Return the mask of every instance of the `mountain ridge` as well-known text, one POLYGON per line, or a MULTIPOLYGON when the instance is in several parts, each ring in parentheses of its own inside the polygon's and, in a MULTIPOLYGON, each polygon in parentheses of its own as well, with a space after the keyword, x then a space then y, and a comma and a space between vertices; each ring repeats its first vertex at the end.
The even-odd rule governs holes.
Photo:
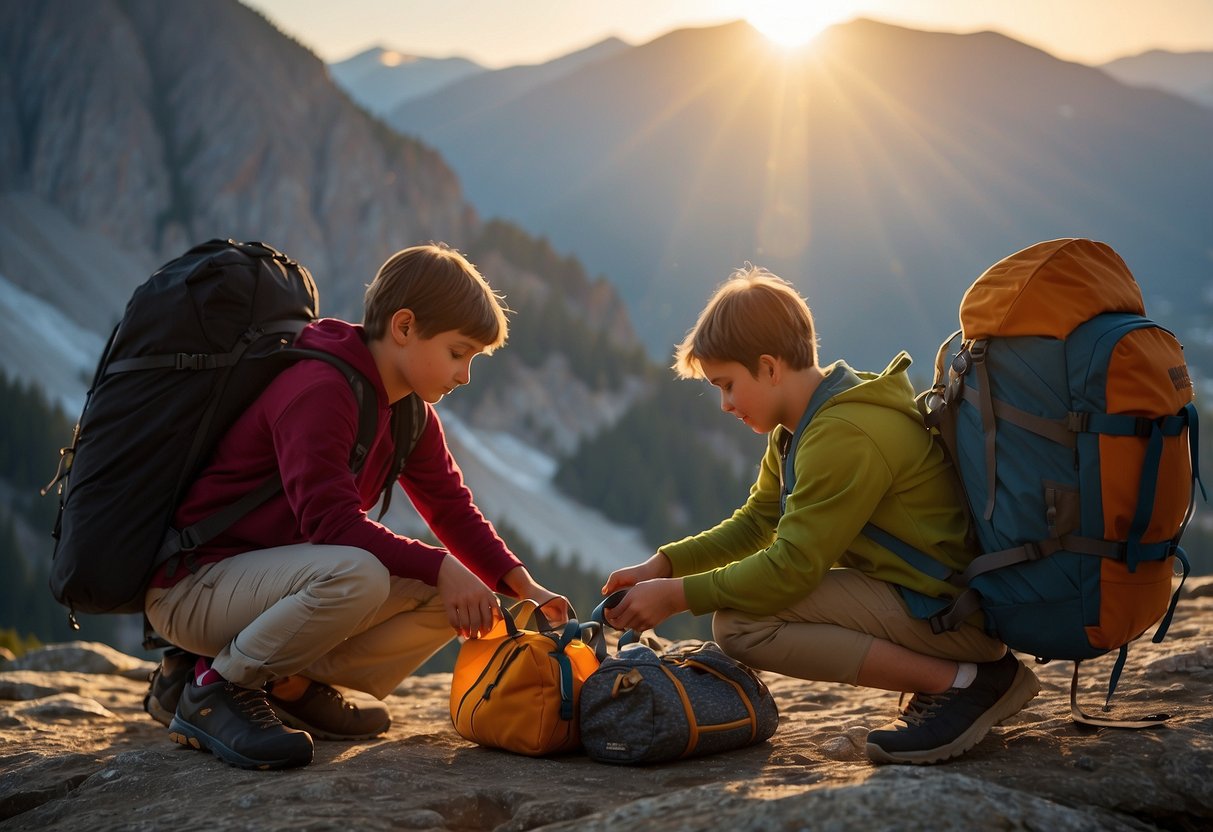
POLYGON ((1099 69, 1067 62, 998 33, 929 33, 862 19, 824 31, 812 47, 783 63, 746 23, 675 32, 559 79, 446 132, 394 115, 393 123, 441 149, 478 205, 543 232, 613 279, 627 300, 652 355, 666 356, 714 285, 747 260, 791 278, 818 311, 827 355, 843 354, 860 365, 880 366, 902 345, 925 357, 951 328, 963 288, 994 261, 1040 240, 1074 235, 1101 238, 1120 251, 1140 278, 1153 314, 1185 316, 1178 327, 1186 332, 1209 305, 1201 296, 1210 265, 1205 243, 1213 169, 1206 148, 1213 120, 1205 110, 1165 94, 1124 86, 1099 69))
POLYGON ((1101 64, 1099 68, 1125 83, 1164 90, 1186 98, 1207 107, 1213 107, 1213 50, 1205 51, 1177 52, 1161 49, 1153 49, 1134 55, 1126 56, 1101 64))
POLYGON ((333 80, 366 109, 377 116, 384 117, 405 100, 425 95, 468 76, 486 71, 485 67, 467 58, 456 56, 441 58, 409 55, 383 46, 374 46, 344 60, 329 64, 328 68, 333 80))

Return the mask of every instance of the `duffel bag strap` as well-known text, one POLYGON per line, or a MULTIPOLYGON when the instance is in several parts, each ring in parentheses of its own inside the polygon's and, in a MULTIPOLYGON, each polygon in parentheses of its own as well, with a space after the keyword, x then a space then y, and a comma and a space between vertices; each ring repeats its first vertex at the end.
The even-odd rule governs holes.
MULTIPOLYGON (((617 590, 604 598, 594 609, 591 614, 591 621, 598 625, 598 629, 590 642, 600 663, 607 655, 607 646, 605 640, 605 628, 607 624, 605 617, 605 611, 613 608, 621 603, 627 592, 627 588, 617 590)), ((626 630, 620 638, 619 646, 639 641, 639 635, 632 630, 626 630)))
MULTIPOLYGON (((606 658, 607 650, 605 639, 606 624, 604 611, 618 605, 627 593, 628 587, 616 591, 604 599, 592 612, 590 622, 582 626, 594 626, 595 630, 587 644, 592 647, 599 662, 606 658)), ((644 636, 629 628, 621 634, 617 643, 617 648, 622 648, 631 644, 643 644, 659 654, 663 649, 661 636, 644 636)))
MULTIPOLYGON (((727 683, 733 688, 747 713, 747 718, 751 729, 750 742, 754 742, 757 736, 758 726, 757 715, 752 702, 742 685, 736 680, 731 678, 717 669, 701 661, 690 658, 677 659, 678 664, 693 667, 698 670, 706 672, 727 683)), ((689 717, 693 718, 693 712, 689 712, 689 717)))

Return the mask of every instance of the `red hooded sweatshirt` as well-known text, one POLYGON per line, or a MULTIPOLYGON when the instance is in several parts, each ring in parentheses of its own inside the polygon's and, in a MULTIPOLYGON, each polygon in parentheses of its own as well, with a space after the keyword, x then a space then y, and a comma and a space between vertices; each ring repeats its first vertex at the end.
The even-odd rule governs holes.
MULTIPOLYGON (((372 381, 378 391, 379 428, 361 472, 354 476, 348 462, 357 435, 358 407, 348 381, 334 366, 319 360, 302 360, 282 372, 238 419, 218 443, 212 458, 179 506, 174 519, 175 528, 183 528, 234 502, 279 470, 284 489, 195 552, 195 563, 215 562, 248 551, 302 543, 347 545, 373 553, 392 574, 436 585, 439 567, 447 550, 401 536, 366 516, 376 504, 393 449, 388 401, 379 371, 363 339, 362 327, 334 319, 324 319, 306 327, 295 342, 298 347, 327 352, 345 360, 372 381)), ((438 415, 427 403, 428 421, 398 481, 426 523, 452 553, 491 588, 506 590, 501 577, 520 563, 477 508, 446 443, 438 415)), ((186 573, 181 568, 169 579, 162 568, 152 585, 171 586, 186 573)))

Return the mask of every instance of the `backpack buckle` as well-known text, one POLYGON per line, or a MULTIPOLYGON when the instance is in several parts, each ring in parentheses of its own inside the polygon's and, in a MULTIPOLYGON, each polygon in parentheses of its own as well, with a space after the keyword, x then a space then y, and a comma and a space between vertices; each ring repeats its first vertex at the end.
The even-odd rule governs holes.
POLYGON ((180 552, 191 552, 195 551, 202 541, 199 539, 195 528, 191 526, 184 529, 179 533, 180 548, 180 552))
POLYGON ((1039 545, 1034 542, 1027 542, 1021 547, 1025 553, 1027 561, 1036 561, 1044 557, 1044 553, 1039 545))
POLYGON ((199 370, 205 368, 205 364, 206 354, 198 354, 176 353, 175 370, 199 370))
POLYGON ((970 350, 966 348, 957 353, 953 358, 950 366, 953 372, 958 376, 962 376, 966 374, 971 367, 972 361, 970 350))
POLYGON ((1149 438, 1152 434, 1154 426, 1154 421, 1147 417, 1136 417, 1134 425, 1134 435, 1140 438, 1149 438))

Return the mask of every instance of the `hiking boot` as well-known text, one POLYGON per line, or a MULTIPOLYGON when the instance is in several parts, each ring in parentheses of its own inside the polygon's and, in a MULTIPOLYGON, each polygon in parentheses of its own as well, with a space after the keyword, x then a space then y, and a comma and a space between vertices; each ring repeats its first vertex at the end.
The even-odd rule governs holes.
POLYGON ((149 689, 143 700, 144 710, 155 720, 168 728, 176 711, 182 690, 192 675, 197 656, 177 648, 171 648, 164 653, 160 662, 149 676, 149 689))
POLYGON ((977 676, 968 688, 952 688, 940 694, 915 694, 906 708, 895 721, 869 733, 866 748, 868 755, 873 762, 927 764, 941 762, 964 753, 981 741, 993 726, 1017 713, 1039 692, 1040 686, 1035 674, 1009 651, 1001 660, 977 664, 977 676))
POLYGON ((170 722, 170 737, 174 742, 210 752, 225 762, 246 769, 279 769, 306 765, 312 760, 314 751, 312 739, 307 733, 284 726, 269 706, 264 690, 244 688, 225 681, 200 686, 190 682, 183 689, 176 713, 170 722))
POLYGON ((268 701, 284 724, 306 731, 314 737, 323 740, 354 740, 369 739, 384 733, 390 728, 391 720, 387 707, 381 702, 355 704, 331 686, 309 679, 309 686, 301 697, 295 700, 283 700, 269 693, 268 701))

